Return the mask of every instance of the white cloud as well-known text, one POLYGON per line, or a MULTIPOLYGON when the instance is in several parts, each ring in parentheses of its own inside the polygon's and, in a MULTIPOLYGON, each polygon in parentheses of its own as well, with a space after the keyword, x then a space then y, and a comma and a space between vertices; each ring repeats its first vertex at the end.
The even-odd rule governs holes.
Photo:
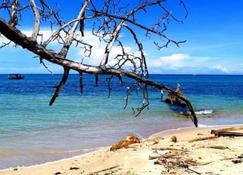
MULTIPOLYGON (((38 42, 41 42, 41 40, 45 41, 50 37, 53 32, 51 30, 47 29, 44 29, 40 31, 41 35, 42 36, 38 36, 38 42)), ((27 29, 20 31, 26 35, 26 36, 31 37, 32 33, 32 30, 30 29, 27 29)), ((0 43, 6 43, 10 41, 8 39, 4 37, 0 37, 0 43)), ((56 42, 52 44, 54 44, 55 45, 59 43, 56 42)), ((11 46, 15 45, 12 43, 13 44, 9 46, 11 46)))
POLYGON ((208 59, 207 57, 203 57, 193 56, 189 54, 180 53, 176 53, 176 54, 169 55, 167 56, 163 56, 158 59, 149 59, 148 62, 148 66, 151 68, 171 69, 179 69, 187 67, 189 67, 193 68, 198 67, 205 63, 208 59))
POLYGON ((149 59, 147 60, 149 69, 151 73, 193 73, 191 74, 198 73, 206 74, 211 73, 223 73, 227 74, 233 71, 227 66, 231 66, 229 65, 225 66, 225 64, 222 64, 222 59, 206 57, 195 56, 193 55, 182 53, 175 53, 177 54, 166 55, 168 56, 163 56, 158 59, 149 59))
POLYGON ((227 73, 228 75, 229 71, 226 67, 225 67, 219 64, 219 65, 214 66, 213 69, 220 71, 224 73, 227 73))
MULTIPOLYGON (((104 54, 105 50, 106 43, 102 42, 100 42, 98 37, 94 36, 91 31, 88 30, 84 32, 85 34, 83 38, 78 34, 77 37, 78 38, 86 43, 88 43, 92 45, 92 53, 90 57, 91 58, 85 57, 85 58, 83 63, 88 64, 95 65, 95 66, 99 65, 104 54)), ((69 52, 68 54, 68 58, 78 62, 81 62, 84 56, 84 49, 83 49, 79 47, 71 47, 69 52)), ((117 54, 122 54, 121 47, 114 45, 109 56, 110 57, 108 65, 113 65, 117 62, 113 59, 117 54)), ((40 31, 41 35, 42 36, 38 36, 38 42, 45 41, 49 39, 49 38, 55 30, 51 31, 50 29, 43 29, 40 31)), ((48 45, 48 48, 51 49, 56 50, 54 51, 59 52, 62 46, 56 40, 48 45)), ((30 37, 32 34, 32 30, 30 29, 25 29, 21 31, 26 35, 30 37)), ((131 52, 134 50, 130 47, 124 47, 125 51, 136 55, 140 53, 137 52, 131 52)), ((3 38, 0 38, 0 43, 3 42, 8 42, 8 41, 5 37, 1 37, 3 38)), ((60 34, 64 37, 64 32, 60 34)), ((8 48, 12 50, 14 49, 10 48, 8 48)))
MULTIPOLYGON (((108 44, 104 42, 100 42, 98 37, 94 36, 91 31, 85 31, 85 34, 83 38, 81 39, 87 43, 91 44, 93 47, 92 46, 92 51, 90 57, 85 57, 84 62, 82 63, 94 65, 98 66, 100 63, 103 57, 105 50, 106 44, 108 44)), ((122 51, 121 47, 115 44, 114 44, 109 55, 109 60, 108 65, 114 65, 116 62, 116 60, 114 59, 117 55, 122 53, 122 51)), ((83 50, 79 48, 75 48, 76 58, 78 57, 79 58, 75 60, 77 61, 80 61, 84 56, 84 50, 83 50)), ((125 52, 136 55, 136 56, 140 54, 140 53, 131 47, 127 46, 124 46, 124 48, 125 52)))
MULTIPOLYGON (((212 73, 231 73, 235 71, 233 67, 228 64, 222 63, 222 59, 216 58, 205 57, 197 56, 185 53, 174 53, 174 54, 163 56, 157 59, 151 59, 148 54, 146 54, 147 58, 147 62, 149 69, 150 73, 212 73)), ((95 65, 99 65, 104 53, 105 49, 106 43, 100 42, 98 38, 94 36, 91 31, 85 31, 85 35, 82 39, 93 46, 92 51, 90 58, 85 58, 83 63, 95 65)), ((81 62, 82 58, 83 58, 84 54, 82 49, 78 47, 72 47, 68 56, 69 59, 73 59, 75 61, 81 62)), ((109 65, 115 65, 115 60, 113 59, 117 54, 121 53, 121 49, 118 45, 114 45, 110 54, 109 65)), ((51 35, 52 31, 48 29, 44 29, 40 31, 43 35, 43 41, 47 40, 51 35)), ((128 52, 136 55, 140 54, 132 46, 128 47, 128 46, 123 48, 128 52)), ((61 46, 56 42, 54 42, 48 47, 54 50, 59 51, 61 46)), ((33 30, 22 30, 27 36, 31 36, 33 30)), ((7 42, 7 38, 1 37, 0 42, 7 42)), ((57 70, 57 68, 50 66, 50 69, 57 70)), ((242 63, 241 65, 237 64, 238 68, 242 68, 242 63)))
POLYGON ((186 63, 190 58, 191 60, 190 55, 186 54, 172 54, 172 55, 160 57, 159 59, 153 59, 152 61, 152 59, 148 61, 148 65, 151 67, 162 67, 160 68, 164 67, 177 68, 184 67, 186 63))
MULTIPOLYGON (((106 43, 102 42, 100 42, 98 37, 94 36, 90 30, 86 30, 84 33, 84 37, 81 37, 78 33, 76 36, 78 39, 83 41, 88 44, 92 45, 92 52, 90 58, 86 57, 85 58, 83 63, 88 64, 94 65, 98 66, 99 65, 105 51, 105 49, 106 43)), ((68 57, 70 59, 80 62, 85 55, 84 56, 84 51, 82 48, 78 47, 72 47, 69 52, 68 57)), ((114 45, 110 53, 109 58, 109 65, 113 65, 117 62, 113 59, 117 54, 121 54, 122 52, 121 47, 114 45)), ((46 41, 51 35, 55 30, 52 31, 48 29, 41 30, 41 32, 43 41, 46 41)), ((57 43, 59 42, 55 41, 49 45, 49 49, 50 48, 57 51, 57 52, 61 49, 61 45, 57 43)), ((136 55, 139 53, 137 52, 131 52, 133 51, 131 47, 125 47, 124 45, 124 50, 129 53, 132 53, 136 55)), ((24 33, 28 36, 32 36, 32 30, 24 30, 23 33, 24 33)), ((63 33, 60 34, 64 37, 66 35, 63 33)), ((37 38, 40 42, 41 37, 37 38)))

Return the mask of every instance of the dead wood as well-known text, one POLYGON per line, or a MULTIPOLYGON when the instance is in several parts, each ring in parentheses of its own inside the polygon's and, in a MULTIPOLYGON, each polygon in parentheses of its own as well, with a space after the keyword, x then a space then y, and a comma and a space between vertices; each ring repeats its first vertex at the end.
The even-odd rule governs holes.
POLYGON ((140 143, 141 141, 141 139, 134 135, 128 135, 126 139, 123 139, 118 142, 119 143, 112 144, 112 147, 111 145, 110 151, 115 151, 122 148, 128 148, 128 146, 136 143, 140 143))
POLYGON ((69 170, 77 170, 81 168, 78 167, 70 167, 69 170))
POLYGON ((166 150, 175 151, 188 151, 186 149, 182 149, 174 148, 166 147, 168 148, 152 148, 152 150, 158 150, 162 151, 166 150))
MULTIPOLYGON (((164 4, 164 0, 156 0, 146 1, 138 0, 137 3, 130 3, 126 8, 122 7, 118 0, 104 0, 104 2, 98 5, 92 1, 88 0, 83 0, 77 15, 74 19, 62 19, 60 16, 61 10, 53 8, 46 0, 39 0, 36 4, 34 0, 30 0, 29 3, 25 2, 19 3, 20 0, 6 1, 0 10, 4 15, 0 17, 0 34, 13 43, 37 55, 41 62, 46 61, 64 67, 69 71, 64 71, 64 75, 55 92, 49 104, 52 105, 57 97, 68 78, 68 73, 71 69, 80 73, 87 73, 96 75, 96 86, 98 83, 98 75, 103 74, 113 77, 118 77, 122 85, 124 76, 134 80, 136 85, 135 89, 141 88, 142 98, 142 106, 134 108, 137 116, 145 109, 148 109, 149 102, 148 91, 148 85, 159 90, 165 90, 169 94, 173 95, 184 103, 190 112, 192 120, 195 126, 198 126, 198 121, 192 105, 188 99, 181 94, 162 84, 149 79, 145 53, 144 55, 143 41, 137 34, 137 30, 141 30, 145 32, 146 38, 151 39, 152 34, 156 38, 153 42, 158 49, 166 47, 171 43, 177 46, 186 41, 176 41, 168 37, 165 33, 168 22, 172 20, 182 24, 182 20, 175 17, 170 9, 164 4), (76 58, 67 58, 68 54, 72 47, 77 47, 84 51, 82 57, 91 59, 93 45, 84 41, 85 26, 84 24, 90 25, 87 29, 92 28, 92 36, 96 37, 101 42, 106 45, 103 54, 100 59, 100 66, 83 64, 83 60, 81 61, 76 58), (19 20, 23 13, 27 14, 32 13, 34 20, 32 35, 31 37, 26 36, 20 29, 19 26, 24 25, 25 20, 19 20), (126 51, 121 34, 125 30, 131 37, 131 43, 135 44, 139 52, 138 57, 134 51, 130 52, 126 51), (159 18, 151 19, 151 25, 147 26, 148 25, 137 19, 138 13, 142 15, 150 15, 152 8, 157 8, 160 12, 159 18), (42 36, 40 28, 50 22, 50 31, 54 30, 48 39, 41 38, 41 41, 37 38, 42 36), (115 57, 111 57, 110 53, 116 44, 120 47, 121 53, 117 53, 115 57), (54 50, 50 49, 50 45, 57 42, 61 48, 60 52, 58 49, 54 50), (108 63, 112 60, 116 60, 114 64, 108 63), (128 68, 128 64, 132 64, 132 69, 128 68)), ((187 14, 187 10, 183 1, 179 0, 181 9, 187 14)), ((82 88, 84 83, 80 76, 80 92, 83 92, 82 88)), ((0 48, 7 46, 4 42, 0 48)))
POLYGON ((54 102, 55 100, 58 96, 63 86, 66 82, 68 78, 69 74, 69 70, 71 70, 67 67, 64 67, 64 71, 63 76, 59 84, 56 88, 55 92, 49 103, 50 107, 54 102))
POLYGON ((187 141, 190 143, 199 141, 210 140, 218 138, 217 136, 207 136, 209 137, 204 137, 192 139, 193 140, 187 141))
POLYGON ((157 155, 149 155, 149 160, 152 160, 160 158, 162 156, 159 154, 155 154, 157 155))
POLYGON ((222 150, 226 150, 224 149, 232 150, 228 147, 224 146, 217 145, 219 146, 215 145, 217 146, 209 146, 205 148, 209 148, 222 150))
POLYGON ((213 134, 217 137, 223 136, 224 137, 228 136, 229 137, 242 137, 243 135, 243 133, 241 132, 235 132, 220 130, 211 130, 211 134, 213 134))
POLYGON ((187 168, 186 171, 187 171, 198 174, 199 175, 203 174, 199 172, 190 168, 187 168))
POLYGON ((219 130, 224 131, 232 131, 243 130, 243 127, 241 126, 237 127, 231 127, 219 129, 219 130))
POLYGON ((154 163, 156 165, 161 165, 165 167, 166 169, 167 167, 167 171, 169 171, 176 168, 182 168, 186 169, 186 171, 192 172, 198 174, 202 174, 198 172, 189 167, 189 165, 196 166, 198 166, 198 162, 190 160, 191 159, 185 160, 181 157, 175 158, 177 159, 173 159, 163 158, 161 157, 157 159, 154 163))
POLYGON ((83 73, 81 72, 79 73, 80 83, 80 93, 83 94, 83 73))
POLYGON ((97 171, 87 174, 90 175, 99 175, 97 174, 101 173, 112 170, 116 169, 120 167, 121 166, 117 165, 115 166, 114 166, 107 168, 97 171))

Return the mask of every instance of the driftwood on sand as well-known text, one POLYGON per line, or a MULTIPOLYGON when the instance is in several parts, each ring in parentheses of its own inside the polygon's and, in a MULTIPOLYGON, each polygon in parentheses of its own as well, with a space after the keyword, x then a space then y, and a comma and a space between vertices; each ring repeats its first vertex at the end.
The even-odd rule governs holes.
POLYGON ((114 151, 122 148, 126 148, 130 145, 136 143, 140 143, 141 139, 134 135, 128 135, 126 139, 123 139, 118 142, 119 143, 112 144, 111 149, 110 147, 110 151, 114 151))
POLYGON ((192 159, 187 156, 188 152, 188 150, 186 149, 178 149, 164 148, 160 148, 154 151, 155 154, 149 156, 149 160, 155 160, 154 163, 156 165, 160 165, 164 166, 167 170, 167 173, 174 173, 172 170, 179 168, 185 169, 185 171, 192 172, 197 174, 201 174, 201 173, 196 171, 191 168, 191 166, 196 166, 200 164, 200 163, 192 159), (158 153, 157 150, 162 150, 166 151, 165 153, 161 154, 158 153))
POLYGON ((114 166, 107 168, 94 172, 87 174, 90 175, 97 175, 101 173, 110 174, 114 173, 113 172, 114 171, 118 170, 116 169, 119 168, 119 165, 115 165, 117 166, 114 166), (111 172, 107 172, 107 171, 111 171, 111 172))
POLYGON ((189 141, 189 143, 194 142, 201 141, 214 139, 219 137, 215 136, 209 136, 207 137, 196 138, 189 141))
POLYGON ((226 128, 215 130, 211 130, 211 134, 213 134, 218 137, 222 136, 224 137, 228 136, 229 137, 239 137, 243 136, 243 132, 236 132, 234 131, 241 130, 243 129, 242 127, 228 127, 230 128, 226 128))
POLYGON ((241 132, 234 132, 230 131, 218 130, 211 130, 211 134, 213 134, 218 137, 222 136, 225 137, 227 136, 232 137, 242 137, 243 135, 243 133, 241 132))
POLYGON ((243 132, 234 132, 238 130, 242 130, 243 128, 241 127, 231 127, 229 128, 218 129, 216 130, 211 130, 211 132, 210 132, 212 135, 205 137, 196 138, 188 141, 190 142, 188 143, 194 142, 208 140, 215 139, 222 136, 225 137, 241 137, 243 136, 243 132))

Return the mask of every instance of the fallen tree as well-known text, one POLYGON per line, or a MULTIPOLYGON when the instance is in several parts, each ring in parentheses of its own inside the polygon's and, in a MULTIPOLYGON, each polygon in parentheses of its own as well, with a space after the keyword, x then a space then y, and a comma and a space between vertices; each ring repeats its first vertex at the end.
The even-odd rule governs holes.
MULTIPOLYGON (((2 44, 1 48, 11 45, 13 43, 37 55, 41 63, 47 68, 44 60, 63 67, 63 76, 52 97, 49 104, 52 105, 66 82, 68 78, 70 70, 77 71, 80 75, 80 90, 83 94, 83 77, 85 73, 94 74, 97 85, 99 80, 99 75, 103 74, 108 75, 107 84, 108 89, 110 92, 110 82, 112 78, 116 77, 123 83, 124 77, 128 77, 135 80, 136 84, 128 85, 125 108, 128 102, 128 97, 133 89, 132 87, 140 87, 143 95, 143 101, 141 106, 136 109, 136 115, 139 115, 149 105, 148 92, 148 85, 159 90, 164 90, 176 97, 185 103, 190 112, 193 123, 197 126, 198 124, 197 118, 192 105, 189 100, 179 93, 160 83, 150 80, 143 45, 136 31, 143 31, 148 39, 152 40, 151 37, 155 36, 153 43, 159 49, 166 47, 171 43, 177 46, 186 41, 176 41, 168 37, 165 33, 167 29, 167 25, 171 20, 182 24, 182 21, 174 16, 164 3, 164 0, 155 0, 149 1, 143 0, 138 0, 131 4, 126 4, 122 3, 118 0, 106 0, 102 2, 91 0, 84 0, 78 14, 75 18, 66 21, 59 16, 60 10, 55 10, 44 0, 29 0, 28 4, 23 4, 18 0, 3 0, 0 6, 0 10, 4 15, 0 17, 0 31, 1 35, 10 41, 2 44), (98 65, 84 64, 82 60, 79 62, 74 59, 68 58, 68 52, 74 47, 80 48, 83 52, 84 59, 92 57, 93 49, 92 44, 85 41, 85 26, 87 30, 92 30, 92 36, 97 38, 104 46, 104 50, 103 54, 100 58, 100 62, 98 65), (17 25, 25 24, 21 18, 23 13, 33 14, 33 30, 31 36, 25 35, 17 25), (139 56, 126 50, 125 43, 120 36, 122 32, 130 35, 131 40, 138 49, 139 56), (41 26, 46 27, 47 23, 53 32, 46 40, 41 33, 41 26), (115 44, 119 47, 120 52, 112 56, 111 52, 115 44), (155 19, 150 19, 150 14, 155 10, 161 14, 155 19), (138 17, 142 15, 153 23, 147 26, 145 22, 138 17), (54 50, 49 47, 53 43, 58 44, 61 50, 54 50)), ((185 17, 187 14, 187 10, 182 0, 178 0, 179 4, 185 12, 185 17)))

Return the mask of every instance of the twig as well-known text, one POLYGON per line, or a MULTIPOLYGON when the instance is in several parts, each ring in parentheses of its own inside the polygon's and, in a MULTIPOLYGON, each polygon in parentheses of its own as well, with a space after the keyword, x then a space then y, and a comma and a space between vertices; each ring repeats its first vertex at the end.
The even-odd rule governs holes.
POLYGON ((117 165, 115 166, 114 166, 104 169, 87 174, 90 175, 96 175, 103 172, 115 169, 121 166, 117 165))
POLYGON ((208 136, 210 137, 205 137, 193 139, 187 142, 189 142, 190 143, 200 141, 209 140, 219 138, 216 136, 208 136))

